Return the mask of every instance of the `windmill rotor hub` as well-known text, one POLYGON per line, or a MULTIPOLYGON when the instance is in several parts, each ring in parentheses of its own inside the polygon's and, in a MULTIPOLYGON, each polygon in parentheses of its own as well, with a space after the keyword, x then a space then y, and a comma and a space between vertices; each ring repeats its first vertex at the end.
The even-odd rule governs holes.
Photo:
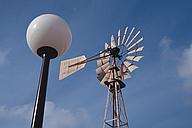
POLYGON ((119 56, 120 49, 117 47, 112 48, 110 50, 110 54, 115 57, 119 57, 120 55, 119 56))

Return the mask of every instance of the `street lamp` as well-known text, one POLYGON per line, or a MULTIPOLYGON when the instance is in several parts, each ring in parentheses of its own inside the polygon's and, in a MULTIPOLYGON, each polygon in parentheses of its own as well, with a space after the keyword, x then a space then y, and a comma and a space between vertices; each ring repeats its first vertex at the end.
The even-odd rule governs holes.
POLYGON ((63 55, 69 48, 71 44, 72 37, 70 29, 67 24, 61 17, 51 14, 44 14, 37 17, 29 24, 26 35, 28 45, 32 51, 34 53, 42 58, 42 64, 38 88, 36 96, 36 100, 34 108, 31 126, 31 128, 42 128, 43 122, 44 111, 46 95, 49 66, 50 60, 59 56, 63 55))

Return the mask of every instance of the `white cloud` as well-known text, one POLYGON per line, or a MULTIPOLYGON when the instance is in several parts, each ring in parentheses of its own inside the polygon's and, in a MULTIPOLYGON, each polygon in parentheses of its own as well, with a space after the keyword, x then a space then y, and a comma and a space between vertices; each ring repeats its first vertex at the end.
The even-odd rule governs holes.
MULTIPOLYGON (((88 115, 85 109, 80 109, 72 111, 68 110, 66 110, 63 108, 56 106, 55 103, 49 101, 47 102, 46 103, 45 112, 44 127, 47 128, 65 128, 63 127, 70 128, 77 128, 81 123, 85 123, 85 122, 88 117, 88 115)), ((22 126, 26 126, 30 127, 31 118, 32 114, 32 104, 28 104, 24 105, 13 107, 0 106, 0 123, 1 121, 5 122, 3 126, 1 126, 1 122, 0 125, 0 127, 4 127, 5 127, 5 124, 6 122, 8 127, 9 124, 7 123, 11 122, 22 122, 22 126)))
POLYGON ((32 107, 31 106, 33 105, 27 104, 26 105, 16 106, 14 107, 0 106, 0 127, 6 128, 13 127, 17 128, 20 127, 28 127, 30 126, 31 114, 32 107))
POLYGON ((173 45, 174 41, 169 37, 168 36, 164 36, 160 41, 159 45, 161 52, 161 58, 166 61, 167 64, 167 61, 172 62, 177 62, 178 60, 178 55, 176 54, 178 54, 176 50, 172 48, 171 49, 171 45, 173 45))
POLYGON ((178 73, 181 78, 183 78, 185 83, 184 86, 187 91, 192 92, 192 43, 189 48, 185 49, 184 50, 180 59, 180 62, 178 66, 178 73))
POLYGON ((0 49, 0 66, 4 65, 6 62, 7 61, 7 57, 11 50, 9 49, 0 49))
POLYGON ((0 106, 0 120, 20 119, 25 120, 29 120, 29 116, 31 115, 31 105, 27 104, 27 105, 18 106, 10 108, 9 108, 5 106, 0 106))
POLYGON ((182 54, 182 56, 180 60, 181 60, 181 62, 179 66, 179 70, 178 71, 180 72, 178 72, 181 77, 185 78, 192 77, 192 43, 189 48, 185 49, 182 54))
POLYGON ((170 46, 172 42, 172 39, 166 36, 164 36, 161 40, 159 45, 161 49, 163 55, 170 51, 170 46))
POLYGON ((58 107, 52 102, 47 102, 46 105, 45 122, 44 127, 47 128, 77 128, 79 124, 80 124, 87 119, 88 115, 86 111, 87 110, 82 109, 78 109, 78 110, 71 112, 73 111, 63 109, 63 108, 58 107))
POLYGON ((163 64, 162 62, 165 62, 171 69, 170 64, 172 67, 176 67, 178 74, 177 74, 183 81, 184 82, 182 86, 183 86, 184 90, 188 92, 192 92, 192 45, 191 43, 190 47, 183 50, 182 54, 180 54, 180 51, 176 51, 179 49, 172 49, 171 46, 174 42, 170 37, 164 36, 161 40, 159 44, 159 46, 161 50, 161 56, 164 61, 160 62, 163 64), (168 62, 169 60, 169 64, 168 62))

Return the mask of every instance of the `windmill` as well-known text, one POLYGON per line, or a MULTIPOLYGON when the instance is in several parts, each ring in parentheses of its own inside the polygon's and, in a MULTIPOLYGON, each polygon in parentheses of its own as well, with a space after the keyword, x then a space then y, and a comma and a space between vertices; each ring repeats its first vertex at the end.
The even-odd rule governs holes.
POLYGON ((76 72, 85 67, 86 63, 91 62, 89 61, 97 60, 97 66, 98 66, 96 70, 97 78, 100 82, 100 84, 107 87, 108 91, 105 110, 104 119, 104 128, 128 128, 128 118, 126 112, 124 100, 122 90, 126 86, 123 81, 127 79, 131 78, 130 72, 131 73, 139 67, 134 64, 139 61, 144 57, 139 54, 142 52, 144 47, 140 42, 142 42, 143 38, 140 31, 133 31, 135 30, 134 26, 128 33, 128 28, 127 26, 121 35, 121 30, 118 31, 116 37, 112 34, 110 43, 105 43, 105 49, 97 54, 88 58, 84 56, 85 55, 66 60, 61 61, 60 68, 60 72, 59 79, 61 80, 76 72))

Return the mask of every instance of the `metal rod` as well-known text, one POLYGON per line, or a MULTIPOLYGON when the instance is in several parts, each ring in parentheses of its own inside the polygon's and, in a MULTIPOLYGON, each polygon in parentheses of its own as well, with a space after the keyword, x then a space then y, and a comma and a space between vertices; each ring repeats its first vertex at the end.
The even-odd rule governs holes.
MULTIPOLYGON (((113 89, 113 91, 113 119, 117 118, 116 117, 116 101, 115 103, 116 99, 115 101, 116 97, 115 99, 115 93, 113 89)), ((113 122, 113 126, 112 124, 113 128, 117 127, 116 126, 116 122, 114 119, 113 122)), ((113 55, 113 67, 115 67, 115 58, 113 55)), ((113 81, 115 78, 115 73, 114 75, 115 72, 113 68, 113 81)), ((115 87, 115 82, 113 82, 113 88, 115 87)))
POLYGON ((120 128, 120 121, 119 110, 119 106, 117 105, 119 105, 118 101, 119 103, 118 98, 118 94, 117 90, 118 92, 117 88, 117 84, 115 84, 115 94, 116 98, 115 96, 116 100, 115 98, 116 102, 116 117, 117 115, 116 119, 117 117, 117 122, 118 128, 120 128))
POLYGON ((113 124, 112 123, 113 128, 117 127, 114 125, 116 125, 116 121, 114 119, 116 119, 116 117, 115 110, 116 112, 115 103, 115 95, 113 91, 113 124))
POLYGON ((40 75, 38 88, 37 92, 35 105, 34 108, 33 115, 32 119, 31 128, 42 128, 43 124, 43 120, 44 112, 45 103, 47 87, 48 76, 49 68, 50 59, 48 55, 44 54, 43 55, 42 59, 43 58, 42 62, 41 71, 40 75))
POLYGON ((82 64, 90 62, 96 60, 104 58, 110 56, 111 54, 104 56, 91 59, 88 58, 80 62, 70 65, 68 66, 71 67, 82 64))
POLYGON ((128 119, 126 112, 124 100, 123 94, 122 93, 120 89, 120 94, 122 99, 123 109, 124 109, 124 113, 126 121, 126 128, 129 128, 128 119))
POLYGON ((107 97, 105 110, 104 119, 104 124, 103 128, 106 128, 106 123, 105 125, 107 118, 107 114, 108 110, 109 100, 110 96, 109 98, 110 94, 110 89, 111 85, 109 85, 107 97))

